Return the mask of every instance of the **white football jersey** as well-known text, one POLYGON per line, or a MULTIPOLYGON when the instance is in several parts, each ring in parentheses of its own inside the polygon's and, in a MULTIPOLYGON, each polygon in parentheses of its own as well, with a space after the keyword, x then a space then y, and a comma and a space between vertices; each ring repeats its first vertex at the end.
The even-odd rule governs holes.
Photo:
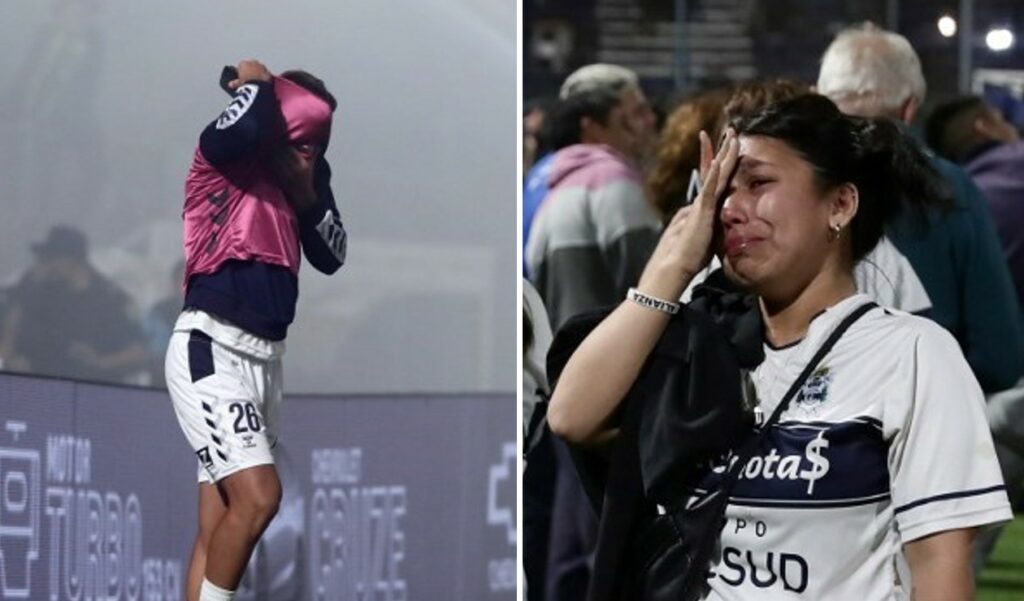
MULTIPOLYGON (((909 598, 910 585, 901 550, 903 544, 937 532, 999 522, 1012 518, 985 416, 983 394, 952 335, 927 319, 876 307, 852 325, 809 377, 757 454, 746 465, 731 498, 720 546, 710 577, 708 601, 791 600, 878 601, 909 598)), ((797 376, 843 317, 871 299, 858 293, 815 317, 803 341, 782 349, 766 348, 766 359, 749 377, 765 416, 769 416, 797 376)), ((698 495, 718 480, 724 466, 697 486, 698 495)))

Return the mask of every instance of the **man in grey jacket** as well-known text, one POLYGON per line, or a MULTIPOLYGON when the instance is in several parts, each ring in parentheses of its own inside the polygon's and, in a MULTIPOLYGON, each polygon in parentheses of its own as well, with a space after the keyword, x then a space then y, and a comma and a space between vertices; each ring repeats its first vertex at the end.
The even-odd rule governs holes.
POLYGON ((579 130, 579 142, 556 152, 548 182, 549 190, 536 213, 525 255, 532 281, 543 298, 555 330, 574 314, 622 300, 630 286, 635 284, 660 232, 660 222, 645 200, 640 168, 653 149, 655 138, 655 117, 632 71, 613 65, 595 64, 580 68, 566 79, 559 94, 567 116, 579 130))

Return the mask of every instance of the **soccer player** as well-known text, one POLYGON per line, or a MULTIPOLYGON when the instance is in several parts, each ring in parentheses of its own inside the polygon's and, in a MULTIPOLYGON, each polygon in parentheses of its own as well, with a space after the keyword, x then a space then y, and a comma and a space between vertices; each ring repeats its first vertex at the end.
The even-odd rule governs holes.
POLYGON ((178 420, 199 461, 199 528, 188 571, 187 601, 231 601, 257 540, 277 511, 282 492, 272 453, 276 440, 276 419, 282 392, 281 362, 288 325, 293 321, 298 292, 297 279, 302 253, 317 270, 330 275, 344 263, 348 239, 330 189, 330 169, 325 158, 336 101, 319 79, 303 71, 289 71, 276 76, 257 60, 245 60, 237 65, 237 78, 225 85, 234 95, 224 112, 203 130, 186 180, 184 213, 185 303, 170 340, 166 361, 166 379, 178 420))

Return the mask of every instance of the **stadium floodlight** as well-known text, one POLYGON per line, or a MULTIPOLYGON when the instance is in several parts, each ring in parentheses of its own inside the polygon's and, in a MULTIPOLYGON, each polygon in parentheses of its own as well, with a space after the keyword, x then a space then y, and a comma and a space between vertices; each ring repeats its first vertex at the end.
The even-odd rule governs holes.
POLYGON ((947 14, 942 16, 938 19, 937 26, 940 33, 943 37, 949 38, 954 36, 957 31, 957 21, 950 15, 947 14))
POLYGON ((986 44, 990 50, 998 52, 1007 50, 1014 45, 1014 37, 1013 33, 1010 29, 1003 27, 990 29, 986 35, 985 40, 986 44))

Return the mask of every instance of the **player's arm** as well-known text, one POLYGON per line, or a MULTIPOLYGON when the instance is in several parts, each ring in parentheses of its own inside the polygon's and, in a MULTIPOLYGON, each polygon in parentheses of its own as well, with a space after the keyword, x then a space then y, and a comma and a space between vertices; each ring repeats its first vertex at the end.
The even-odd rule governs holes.
POLYGON ((313 151, 286 146, 273 155, 273 166, 279 183, 284 191, 298 218, 301 244, 305 255, 314 268, 326 274, 332 274, 344 264, 347 251, 347 233, 341 220, 330 185, 331 171, 328 163, 319 150, 313 151))
POLYGON ((904 551, 912 574, 913 588, 912 600, 917 601, 966 601, 974 599, 974 580, 971 567, 972 546, 977 528, 966 528, 940 532, 905 544, 904 551))
POLYGON ((331 170, 325 158, 319 157, 315 168, 314 177, 315 201, 303 211, 297 211, 299 221, 301 242, 305 256, 316 269, 327 274, 332 274, 344 264, 347 252, 347 233, 341 220, 330 184, 331 170))
POLYGON ((272 83, 272 75, 266 67, 257 61, 247 60, 238 65, 239 78, 227 84, 235 91, 231 101, 218 118, 206 127, 200 136, 200 150, 204 158, 212 165, 219 166, 250 156, 262 146, 265 138, 273 131, 278 106, 272 83))

